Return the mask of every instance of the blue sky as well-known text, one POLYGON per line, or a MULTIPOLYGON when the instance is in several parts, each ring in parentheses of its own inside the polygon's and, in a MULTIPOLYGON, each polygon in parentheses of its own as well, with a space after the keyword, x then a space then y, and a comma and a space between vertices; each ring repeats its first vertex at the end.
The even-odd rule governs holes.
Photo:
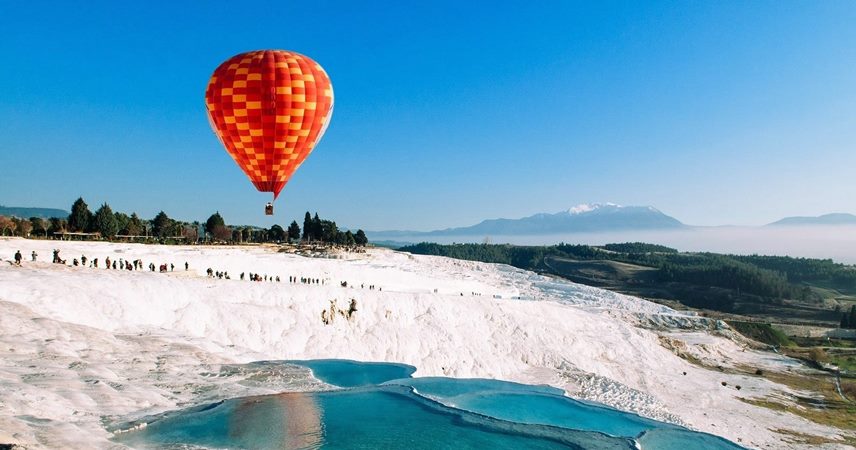
POLYGON ((579 203, 600 202, 655 206, 689 224, 762 224, 786 216, 856 210, 856 3, 847 1, 703 2, 424 2, 179 2, 0 2, 0 205, 68 208, 81 194, 93 208, 106 200, 114 209, 152 217, 161 209, 179 220, 203 220, 218 209, 230 224, 286 224, 309 209, 351 228, 424 230, 472 224, 486 218, 515 217, 562 210, 579 203), (258 193, 222 148, 208 125, 203 96, 208 78, 219 63, 238 52, 267 48, 289 49, 311 56, 329 72, 336 94, 336 108, 326 135, 283 191, 272 219, 261 215, 269 194, 258 193))

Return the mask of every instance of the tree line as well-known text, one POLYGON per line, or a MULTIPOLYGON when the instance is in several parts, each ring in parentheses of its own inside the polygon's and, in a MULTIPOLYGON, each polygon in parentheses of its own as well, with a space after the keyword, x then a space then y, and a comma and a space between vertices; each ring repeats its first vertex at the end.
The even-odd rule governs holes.
POLYGON ((228 226, 218 210, 203 223, 197 221, 189 222, 172 219, 163 210, 150 220, 141 219, 135 212, 130 215, 115 211, 105 202, 93 214, 82 197, 75 200, 67 217, 54 217, 46 220, 38 217, 24 218, 0 216, 0 235, 12 235, 25 237, 36 236, 50 237, 72 233, 83 238, 99 237, 105 239, 155 240, 166 243, 208 241, 237 243, 250 242, 260 243, 269 242, 312 242, 352 246, 365 246, 369 242, 362 229, 354 233, 349 230, 339 230, 335 221, 323 220, 315 213, 313 218, 307 210, 302 230, 296 221, 292 221, 287 230, 276 224, 268 228, 249 226, 228 226))
MULTIPOLYGON (((830 281, 845 289, 856 289, 856 266, 835 263, 830 260, 752 255, 748 256, 726 255, 711 253, 681 253, 674 249, 657 245, 638 243, 610 244, 599 246, 560 244, 551 246, 520 246, 497 244, 460 244, 444 245, 432 243, 422 243, 403 247, 398 250, 417 254, 436 255, 468 260, 507 264, 523 269, 558 274, 544 262, 546 257, 555 257, 576 260, 605 260, 635 264, 656 269, 654 280, 661 283, 679 282, 697 286, 722 288, 734 291, 738 294, 750 294, 770 300, 792 299, 806 301, 820 300, 819 296, 806 283, 830 281)), ((733 307, 733 298, 729 295, 729 301, 718 301, 705 307, 728 311, 733 307)))
POLYGON ((304 217, 302 235, 301 230, 296 221, 293 221, 288 228, 288 238, 296 240, 300 237, 303 241, 318 241, 353 246, 351 245, 363 246, 367 244, 368 240, 363 230, 359 229, 355 234, 349 230, 343 231, 339 230, 335 221, 323 220, 315 213, 314 217, 307 211, 304 217))
POLYGON ((734 256, 736 260, 747 262, 757 266, 784 274, 788 280, 795 283, 825 281, 856 286, 856 268, 827 259, 798 258, 783 256, 772 256, 748 255, 746 256, 734 256))

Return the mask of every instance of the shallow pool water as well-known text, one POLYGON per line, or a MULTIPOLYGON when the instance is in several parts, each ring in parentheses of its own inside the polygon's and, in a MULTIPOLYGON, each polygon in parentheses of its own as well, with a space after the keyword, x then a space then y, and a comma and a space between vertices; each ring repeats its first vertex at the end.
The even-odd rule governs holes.
POLYGON ((554 388, 480 379, 410 378, 415 368, 405 365, 333 360, 283 362, 308 367, 317 379, 343 389, 312 392, 299 392, 231 399, 218 403, 165 415, 150 422, 145 428, 116 435, 116 441, 138 448, 323 448, 327 449, 352 448, 462 449, 473 448, 511 449, 530 448, 632 449, 639 445, 646 450, 738 449, 742 448, 721 438, 644 418, 599 405, 576 401, 562 395, 562 391, 554 388))
POLYGON ((343 360, 322 359, 324 360, 307 360, 303 361, 295 360, 288 362, 309 368, 317 379, 332 385, 344 388, 375 385, 391 380, 408 378, 415 372, 416 368, 412 366, 402 364, 386 363, 362 362, 343 360))
POLYGON ((551 387, 542 387, 492 380, 469 379, 427 378, 413 378, 389 382, 413 387, 420 394, 436 400, 446 405, 496 418, 520 423, 549 425, 578 430, 596 431, 615 436, 635 437, 644 431, 660 427, 672 427, 669 425, 603 406, 578 401, 564 396, 562 391, 551 387))

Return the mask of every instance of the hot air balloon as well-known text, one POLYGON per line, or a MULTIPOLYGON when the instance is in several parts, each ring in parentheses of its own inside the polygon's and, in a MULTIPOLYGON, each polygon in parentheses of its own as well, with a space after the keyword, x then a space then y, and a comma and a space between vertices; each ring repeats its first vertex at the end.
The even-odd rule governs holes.
MULTIPOLYGON (((279 50, 261 50, 239 54, 223 62, 214 72, 208 84, 205 96, 209 120, 214 131, 230 155, 260 192, 272 192, 274 201, 293 174, 314 148, 326 130, 333 108, 334 97, 331 82, 322 67, 310 58, 294 52, 279 50)), ((273 211, 272 203, 267 203, 266 214, 271 215, 273 211)))

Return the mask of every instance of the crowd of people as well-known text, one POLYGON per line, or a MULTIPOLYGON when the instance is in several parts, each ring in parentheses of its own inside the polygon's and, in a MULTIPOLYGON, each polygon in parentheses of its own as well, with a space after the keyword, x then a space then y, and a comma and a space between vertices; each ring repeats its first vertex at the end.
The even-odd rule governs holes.
MULTIPOLYGON (((331 300, 329 309, 322 310, 321 319, 325 325, 331 324, 338 315, 349 321, 357 310, 357 299, 351 298, 347 309, 339 308, 335 299, 331 300)), ((107 256, 104 261, 106 269, 125 270, 142 270, 144 266, 142 259, 128 260, 121 258, 112 260, 107 256)), ((325 279, 300 276, 288 276, 289 284, 325 285, 325 279)), ((280 277, 251 273, 246 274, 242 272, 240 276, 241 281, 246 279, 257 282, 281 282, 280 277)), ((99 258, 90 259, 83 255, 79 258, 73 258, 72 266, 81 266, 86 267, 88 262, 90 268, 99 268, 99 258)), ((205 272, 209 278, 213 278, 231 280, 227 271, 218 271, 208 268, 205 272)), ((173 263, 157 265, 158 272, 173 272, 175 267, 173 263)), ((53 252, 53 263, 66 265, 67 261, 60 257, 60 250, 56 249, 53 252)), ((14 256, 15 265, 21 266, 23 257, 19 249, 14 256)), ((37 262, 38 254, 33 250, 31 257, 33 262, 37 262)), ((147 266, 150 271, 155 272, 156 266, 153 262, 147 266)), ((340 287, 348 288, 348 281, 340 281, 340 287)), ((370 284, 368 289, 372 290, 376 289, 376 285, 370 284)), ((185 271, 189 271, 189 263, 185 262, 185 271)), ((365 284, 361 284, 360 288, 365 288, 365 284)))
MULTIPOLYGON (((121 257, 112 259, 108 256, 102 261, 98 258, 90 258, 83 254, 79 258, 74 257, 70 263, 60 255, 60 249, 54 249, 52 253, 52 263, 56 264, 69 265, 73 267, 106 268, 104 269, 135 271, 143 270, 146 266, 142 259, 128 260, 121 257)), ((175 270, 175 263, 164 263, 157 265, 150 263, 147 267, 151 272, 171 272, 175 270)), ((21 251, 17 250, 14 256, 15 265, 21 266, 23 262, 23 257, 21 251)), ((38 262, 38 253, 35 251, 31 251, 31 262, 38 262)), ((189 271, 189 262, 184 262, 185 271, 189 271)))
MULTIPOLYGON (((249 273, 243 272, 239 275, 239 280, 247 280, 257 282, 281 282, 280 277, 271 275, 254 273, 250 272, 249 273)), ((211 268, 207 268, 206 273, 209 278, 213 278, 231 280, 231 277, 227 271, 216 271, 211 268)))
MULTIPOLYGON (((282 282, 280 276, 255 273, 251 272, 241 272, 238 278, 242 281, 247 280, 257 282, 282 282)), ((303 276, 290 275, 288 278, 288 284, 321 285, 326 285, 328 281, 322 278, 303 276)), ((219 271, 209 267, 206 271, 207 277, 219 279, 231 280, 231 277, 227 271, 219 271)), ((369 290, 377 290, 382 291, 382 289, 373 284, 367 286, 369 290)), ((347 281, 341 281, 340 286, 344 288, 350 287, 347 281)), ((360 288, 366 288, 366 284, 360 284, 360 288)), ((351 285, 352 289, 355 286, 351 285)))
MULTIPOLYGON (((176 267, 174 263, 166 263, 156 264, 151 262, 146 266, 142 259, 127 260, 121 257, 112 259, 108 256, 102 261, 98 258, 89 258, 85 255, 73 258, 70 264, 60 254, 60 249, 54 249, 52 262, 56 264, 69 265, 73 267, 84 267, 97 268, 101 267, 114 270, 141 271, 145 268, 152 272, 174 272, 176 267)), ((242 272, 239 276, 240 281, 247 280, 257 282, 281 282, 280 276, 247 272, 242 272)), ((328 281, 322 278, 292 275, 288 277, 289 284, 325 285, 328 281)), ((231 280, 231 277, 227 271, 217 271, 209 267, 206 271, 207 277, 212 278, 231 280)), ((14 265, 22 266, 23 256, 19 249, 14 255, 14 265)), ((381 291, 381 288, 373 284, 362 283, 358 287, 365 289, 381 291)), ((344 288, 350 287, 354 289, 355 285, 349 285, 347 281, 340 281, 340 286, 344 288)), ((38 261, 38 253, 32 250, 31 259, 34 263, 38 261)), ((184 261, 184 271, 190 271, 189 263, 184 261)), ((355 308, 355 303, 351 306, 355 308)))

